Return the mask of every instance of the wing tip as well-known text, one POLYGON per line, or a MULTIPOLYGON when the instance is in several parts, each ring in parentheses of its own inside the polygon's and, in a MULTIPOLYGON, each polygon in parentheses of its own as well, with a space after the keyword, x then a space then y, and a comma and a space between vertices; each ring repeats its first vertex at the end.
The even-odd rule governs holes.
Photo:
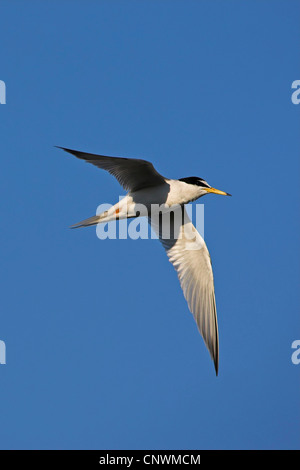
POLYGON ((214 363, 215 369, 216 377, 218 376, 219 368, 218 359, 216 359, 215 361, 214 359, 214 363))
POLYGON ((73 150, 60 146, 55 145, 54 147, 59 149, 64 150, 64 151, 72 154, 79 153, 78 151, 73 150))

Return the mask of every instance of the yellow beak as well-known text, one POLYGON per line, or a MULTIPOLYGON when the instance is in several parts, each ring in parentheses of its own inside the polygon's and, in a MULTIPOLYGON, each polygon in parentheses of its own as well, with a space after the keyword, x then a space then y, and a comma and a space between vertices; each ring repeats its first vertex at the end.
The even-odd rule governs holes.
POLYGON ((227 193, 217 189, 213 188, 205 188, 206 192, 210 193, 219 194, 217 195, 231 196, 231 194, 227 193))

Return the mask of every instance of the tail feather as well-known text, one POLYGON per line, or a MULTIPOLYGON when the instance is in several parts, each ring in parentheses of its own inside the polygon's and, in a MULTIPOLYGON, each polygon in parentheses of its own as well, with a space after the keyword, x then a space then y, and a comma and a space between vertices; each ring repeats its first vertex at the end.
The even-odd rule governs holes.
POLYGON ((70 228, 75 229, 75 228, 86 227, 98 224, 102 218, 101 215, 97 215, 86 219, 82 221, 72 225, 70 228))

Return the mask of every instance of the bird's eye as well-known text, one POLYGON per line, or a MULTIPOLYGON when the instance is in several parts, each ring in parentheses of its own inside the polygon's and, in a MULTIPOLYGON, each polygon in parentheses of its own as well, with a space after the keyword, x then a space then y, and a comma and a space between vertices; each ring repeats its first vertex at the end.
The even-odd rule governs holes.
POLYGON ((205 187, 208 188, 210 187, 206 181, 201 179, 199 179, 198 185, 205 188, 205 187))

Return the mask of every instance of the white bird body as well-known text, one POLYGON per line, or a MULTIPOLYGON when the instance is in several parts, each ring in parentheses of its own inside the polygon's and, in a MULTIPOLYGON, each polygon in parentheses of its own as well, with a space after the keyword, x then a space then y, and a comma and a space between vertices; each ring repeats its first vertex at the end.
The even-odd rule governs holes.
POLYGON ((133 193, 128 194, 132 196, 133 200, 145 205, 150 208, 151 205, 156 204, 162 205, 164 204, 169 207, 180 204, 186 204, 199 198, 204 194, 203 190, 196 186, 191 185, 179 180, 169 179, 165 179, 165 184, 151 188, 146 188, 133 193))
POLYGON ((102 223, 117 219, 121 219, 133 217, 136 217, 136 211, 140 212, 140 216, 148 216, 151 209, 155 211, 155 205, 159 211, 167 212, 173 208, 171 207, 189 203, 197 199, 202 196, 205 192, 199 188, 178 180, 170 180, 166 179, 166 183, 160 185, 131 192, 130 192, 110 209, 105 216, 100 219, 102 223))
POLYGON ((193 314, 200 332, 215 364, 216 373, 218 373, 219 351, 218 330, 213 275, 210 257, 205 243, 187 215, 184 205, 208 193, 214 193, 224 195, 230 195, 211 187, 205 180, 197 177, 184 178, 177 180, 165 178, 156 171, 151 163, 143 160, 96 155, 63 148, 66 151, 97 166, 110 172, 128 192, 126 196, 108 210, 74 225, 73 228, 84 227, 114 220, 142 216, 147 216, 165 249, 170 261, 177 272, 182 289, 190 310, 193 314), (165 218, 158 215, 173 212, 173 218, 169 217, 167 227, 165 227, 165 218))
MULTIPOLYGON (((139 216, 148 216, 151 210, 154 211, 155 209, 160 212, 168 212, 175 206, 186 204, 197 199, 203 195, 203 191, 199 188, 178 180, 170 180, 166 179, 166 182, 154 187, 146 188, 131 192, 113 206, 107 211, 99 216, 98 222, 105 223, 116 219, 117 217, 118 220, 127 218, 136 217, 136 213, 139 212, 139 216)), ((91 217, 94 221, 95 224, 95 219, 91 217)))

